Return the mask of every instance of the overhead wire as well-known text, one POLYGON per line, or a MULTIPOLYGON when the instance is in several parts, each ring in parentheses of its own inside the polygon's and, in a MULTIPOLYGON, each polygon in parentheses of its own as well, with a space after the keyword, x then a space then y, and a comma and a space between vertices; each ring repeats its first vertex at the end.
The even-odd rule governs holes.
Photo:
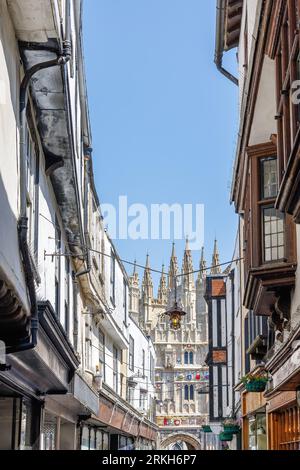
MULTIPOLYGON (((182 273, 175 275, 176 278, 211 270, 211 269, 229 265, 235 262, 243 260, 241 256, 240 258, 236 258, 229 261, 217 264, 191 271, 186 273, 182 273)), ((168 277, 170 277, 169 274, 164 272, 164 271, 140 264, 135 261, 131 261, 117 257, 122 263, 137 267, 141 269, 146 269, 152 272, 160 274, 164 274, 168 277)), ((96 253, 109 258, 112 258, 112 255, 99 250, 94 249, 85 245, 73 242, 68 241, 67 244, 81 248, 87 251, 88 250, 91 252, 96 253)), ((68 253, 54 253, 50 254, 45 254, 45 256, 70 256, 74 257, 79 256, 78 254, 68 253)), ((40 213, 41 216, 49 222, 56 228, 61 229, 55 223, 40 213)), ((47 237, 53 239, 53 237, 47 237)), ((86 253, 82 253, 83 256, 86 253)))

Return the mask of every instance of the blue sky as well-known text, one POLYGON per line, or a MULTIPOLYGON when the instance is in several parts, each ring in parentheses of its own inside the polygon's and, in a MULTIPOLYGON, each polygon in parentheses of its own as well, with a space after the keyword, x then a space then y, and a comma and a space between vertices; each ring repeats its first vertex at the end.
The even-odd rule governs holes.
MULTIPOLYGON (((237 222, 233 208, 229 203, 231 176, 236 144, 237 118, 237 88, 216 70, 214 63, 215 15, 216 0, 203 1, 195 0, 84 0, 84 23, 85 55, 89 101, 93 138, 93 154, 95 181, 101 202, 117 205, 119 195, 127 195, 129 204, 140 203, 148 205, 158 203, 205 204, 205 249, 208 265, 210 263, 214 237, 218 239, 221 261, 225 262, 232 257, 237 222)), ((116 240, 116 245, 122 258, 132 260, 136 257, 139 263, 144 264, 146 252, 150 253, 151 267, 159 268, 162 262, 168 264, 173 240, 116 240)), ((236 66, 234 54, 226 58, 227 66, 234 70, 236 66)), ((177 253, 181 259, 184 246, 184 240, 176 242, 177 253)), ((200 253, 193 251, 194 265, 198 266, 200 253)))

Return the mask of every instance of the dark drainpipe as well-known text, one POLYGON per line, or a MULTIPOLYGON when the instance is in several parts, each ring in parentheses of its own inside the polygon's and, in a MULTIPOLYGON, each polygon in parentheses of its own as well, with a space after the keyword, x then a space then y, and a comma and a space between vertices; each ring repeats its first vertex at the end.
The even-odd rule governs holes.
POLYGON ((84 178, 84 205, 83 209, 84 215, 84 232, 86 251, 86 269, 83 270, 77 273, 76 276, 77 277, 90 273, 91 269, 90 252, 89 250, 90 246, 89 240, 88 219, 88 192, 90 176, 90 164, 91 160, 92 148, 90 147, 85 147, 84 154, 85 152, 84 161, 84 167, 85 171, 84 178))
POLYGON ((222 64, 223 58, 223 41, 224 31, 223 24, 224 26, 225 0, 217 0, 217 12, 216 35, 215 58, 214 60, 218 70, 227 78, 231 81, 236 85, 238 85, 238 79, 224 68, 222 64))
POLYGON ((26 71, 25 75, 21 83, 20 90, 19 104, 20 122, 20 215, 18 223, 19 244, 24 270, 25 278, 29 296, 31 308, 30 328, 31 330, 31 341, 24 342, 18 345, 7 348, 7 353, 18 352, 34 348, 37 343, 38 319, 38 311, 34 279, 34 274, 32 269, 31 260, 27 239, 28 227, 27 207, 26 196, 27 191, 26 178, 26 113, 27 93, 30 81, 34 74, 41 70, 56 66, 63 66, 71 59, 70 12, 70 0, 66 0, 66 12, 65 35, 65 39, 63 43, 63 51, 59 56, 51 60, 36 64, 26 71))

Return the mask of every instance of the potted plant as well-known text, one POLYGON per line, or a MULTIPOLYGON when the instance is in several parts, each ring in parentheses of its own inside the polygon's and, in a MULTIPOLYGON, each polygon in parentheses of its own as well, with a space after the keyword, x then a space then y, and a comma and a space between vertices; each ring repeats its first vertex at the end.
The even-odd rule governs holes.
POLYGON ((267 374, 263 373, 262 373, 258 375, 254 375, 249 373, 241 379, 242 383, 244 384, 247 391, 250 392, 262 392, 265 390, 267 382, 268 382, 268 378, 267 374))
POLYGON ((230 433, 224 431, 219 434, 219 440, 223 442, 226 441, 232 441, 233 437, 233 435, 234 434, 230 433))
POLYGON ((223 428, 225 433, 237 434, 240 430, 240 427, 238 423, 235 419, 229 418, 227 418, 223 423, 223 428))
POLYGON ((203 431, 201 432, 207 433, 211 433, 212 431, 211 427, 208 425, 202 425, 201 430, 203 431))

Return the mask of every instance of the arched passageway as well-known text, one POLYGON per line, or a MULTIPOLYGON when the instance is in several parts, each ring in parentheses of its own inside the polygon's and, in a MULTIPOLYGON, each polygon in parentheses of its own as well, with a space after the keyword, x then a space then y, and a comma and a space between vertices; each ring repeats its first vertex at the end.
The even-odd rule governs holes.
POLYGON ((175 433, 170 435, 163 439, 160 446, 162 450, 170 448, 170 446, 174 445, 173 449, 176 450, 175 446, 179 448, 179 443, 183 442, 184 443, 186 444, 188 450, 201 450, 201 446, 199 441, 194 436, 190 434, 185 434, 175 433))

